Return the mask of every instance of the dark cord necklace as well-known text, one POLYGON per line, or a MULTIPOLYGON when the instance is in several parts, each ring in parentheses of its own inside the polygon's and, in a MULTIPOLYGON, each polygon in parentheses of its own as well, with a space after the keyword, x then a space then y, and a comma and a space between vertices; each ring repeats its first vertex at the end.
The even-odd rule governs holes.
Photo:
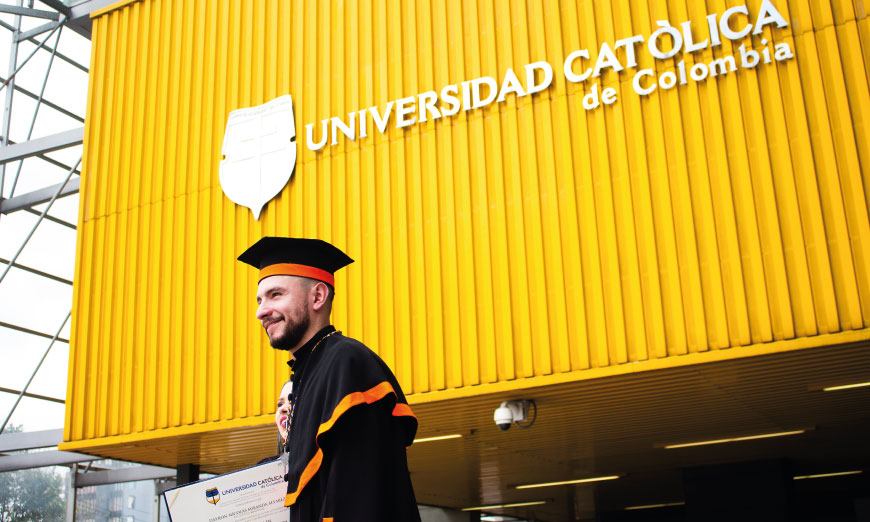
POLYGON ((313 347, 309 355, 309 359, 303 368, 301 368, 297 379, 294 371, 292 390, 288 400, 290 400, 289 423, 287 436, 285 444, 285 453, 289 453, 291 437, 294 431, 296 405, 301 397, 303 377, 308 373, 308 368, 312 361, 310 359, 313 355, 317 347, 321 344, 329 337, 335 334, 340 334, 342 331, 334 330, 321 338, 313 347))

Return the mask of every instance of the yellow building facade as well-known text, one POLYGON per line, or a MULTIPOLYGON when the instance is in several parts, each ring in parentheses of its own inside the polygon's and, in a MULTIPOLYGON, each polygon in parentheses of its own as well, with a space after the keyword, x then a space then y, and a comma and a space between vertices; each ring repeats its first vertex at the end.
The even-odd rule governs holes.
MULTIPOLYGON (((421 419, 420 436, 446 434, 450 408, 492 410, 502 398, 539 394, 564 399, 594 383, 688 372, 707 363, 749 364, 752 357, 807 353, 843 346, 866 346, 870 333, 870 27, 863 0, 547 1, 540 2, 221 0, 215 1, 144 0, 121 2, 95 14, 82 178, 64 449, 172 466, 191 462, 216 473, 242 467, 273 450, 272 416, 276 392, 288 377, 286 353, 272 350, 254 317, 256 273, 234 258, 265 234, 316 237, 333 242, 358 261, 337 274, 334 325, 374 349, 390 365, 421 419), (292 96, 296 154, 291 178, 259 215, 226 197, 219 176, 229 112, 260 105, 287 94, 292 96)), ((495 503, 484 492, 466 502, 495 503)))

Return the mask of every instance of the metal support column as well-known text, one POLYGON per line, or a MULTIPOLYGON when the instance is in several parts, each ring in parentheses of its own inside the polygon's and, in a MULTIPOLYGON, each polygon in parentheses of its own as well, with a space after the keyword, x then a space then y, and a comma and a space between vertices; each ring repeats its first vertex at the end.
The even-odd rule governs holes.
POLYGON ((181 486, 182 485, 198 481, 199 479, 200 469, 198 464, 181 464, 177 466, 176 475, 177 485, 181 486))
POLYGON ((75 522, 75 512, 77 496, 77 490, 75 482, 77 477, 78 469, 78 464, 73 464, 70 469, 69 475, 66 486, 66 522, 75 522))
MULTIPOLYGON (((21 26, 21 15, 15 17, 12 35, 12 44, 10 49, 9 66, 7 78, 8 86, 5 95, 4 109, 0 126, 0 146, 5 148, 8 144, 15 81, 14 74, 15 76, 19 44, 18 38, 21 26)), ((0 167, 0 200, 2 200, 4 188, 6 166, 3 163, 0 167)), ((23 0, 18 0, 18 7, 23 7, 23 0)))

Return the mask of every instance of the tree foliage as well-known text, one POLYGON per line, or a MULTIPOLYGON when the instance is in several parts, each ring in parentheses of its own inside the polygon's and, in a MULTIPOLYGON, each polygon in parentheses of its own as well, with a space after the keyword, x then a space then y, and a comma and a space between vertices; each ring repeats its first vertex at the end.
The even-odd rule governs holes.
MULTIPOLYGON (((64 481, 53 469, 29 469, 10 472, 0 473, 0 522, 30 522, 55 521, 62 522, 65 518, 64 481)), ((21 426, 7 426, 3 433, 20 432, 21 426)))

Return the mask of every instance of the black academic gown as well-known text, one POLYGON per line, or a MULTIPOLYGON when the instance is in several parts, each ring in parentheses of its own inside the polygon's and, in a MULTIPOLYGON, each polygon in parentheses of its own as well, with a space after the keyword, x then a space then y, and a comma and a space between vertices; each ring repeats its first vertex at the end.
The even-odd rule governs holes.
POLYGON ((333 328, 329 326, 318 333, 295 353, 293 384, 295 405, 289 442, 290 468, 285 505, 291 507, 290 522, 392 522, 416 522, 420 520, 407 465, 406 449, 413 441, 417 427, 417 422, 392 372, 378 356, 360 342, 343 336, 333 328))

